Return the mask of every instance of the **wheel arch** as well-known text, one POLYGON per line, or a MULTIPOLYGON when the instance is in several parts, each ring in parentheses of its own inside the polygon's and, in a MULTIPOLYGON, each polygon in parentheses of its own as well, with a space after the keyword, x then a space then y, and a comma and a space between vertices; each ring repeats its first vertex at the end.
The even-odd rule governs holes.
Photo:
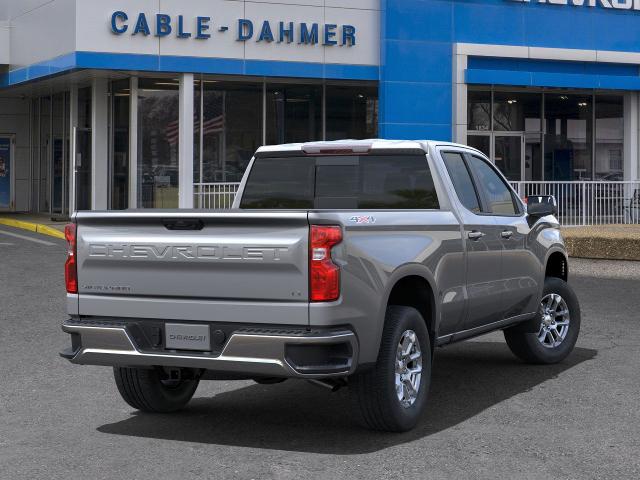
POLYGON ((411 264, 398 268, 392 275, 387 283, 388 287, 384 296, 379 315, 380 319, 377 337, 377 346, 381 343, 385 322, 386 310, 389 305, 400 305, 412 307, 419 311, 425 321, 430 338, 431 350, 433 355, 439 322, 439 315, 440 311, 437 300, 435 278, 429 270, 422 265, 411 264))
POLYGON ((558 249, 553 249, 548 252, 545 261, 544 269, 545 277, 552 277, 559 278, 566 282, 568 281, 569 273, 569 268, 568 257, 565 251, 558 249))

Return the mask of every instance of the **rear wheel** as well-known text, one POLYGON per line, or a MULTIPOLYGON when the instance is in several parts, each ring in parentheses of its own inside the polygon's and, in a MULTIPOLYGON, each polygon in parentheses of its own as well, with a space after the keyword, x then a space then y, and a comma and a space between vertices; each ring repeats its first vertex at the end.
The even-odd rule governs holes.
POLYGON ((579 303, 573 289, 561 279, 553 277, 546 277, 543 294, 536 319, 536 332, 526 332, 517 327, 505 330, 504 333, 507 344, 513 353, 525 362, 537 364, 550 364, 557 363, 565 359, 572 351, 578 339, 581 319, 579 303))
MULTIPOLYGON (((167 413, 181 410, 192 398, 200 381, 192 374, 191 378, 169 379, 161 369, 149 369, 114 367, 114 375, 117 387, 123 399, 132 407, 142 411, 156 413, 167 413)), ((184 373, 193 373, 189 371, 184 373)))
POLYGON ((381 347, 376 365, 370 370, 355 375, 348 380, 356 417, 365 426, 371 429, 383 431, 398 432, 408 431, 416 425, 426 405, 431 373, 431 350, 429 336, 424 319, 416 309, 404 306, 389 306, 387 311, 381 347))

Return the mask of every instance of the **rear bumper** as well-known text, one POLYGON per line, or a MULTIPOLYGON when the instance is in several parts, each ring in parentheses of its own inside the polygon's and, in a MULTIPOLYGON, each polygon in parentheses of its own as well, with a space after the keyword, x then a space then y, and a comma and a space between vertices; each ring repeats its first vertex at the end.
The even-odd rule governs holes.
POLYGON ((352 331, 344 328, 319 330, 315 331, 241 328, 232 333, 224 346, 218 354, 181 351, 147 351, 139 348, 125 323, 111 325, 94 322, 84 324, 80 321, 70 320, 62 324, 62 330, 72 336, 72 347, 60 354, 72 363, 86 365, 141 367, 158 366, 203 369, 215 372, 261 377, 324 378, 351 375, 356 370, 359 347, 356 336, 352 331))

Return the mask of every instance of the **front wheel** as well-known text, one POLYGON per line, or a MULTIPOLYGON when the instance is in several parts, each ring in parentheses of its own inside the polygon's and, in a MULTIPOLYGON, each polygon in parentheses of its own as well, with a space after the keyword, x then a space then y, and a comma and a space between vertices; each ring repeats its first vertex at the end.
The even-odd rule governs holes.
POLYGON ((196 377, 189 379, 174 380, 166 378, 160 369, 149 369, 118 367, 114 367, 114 375, 117 387, 123 399, 132 407, 142 411, 154 413, 167 413, 181 410, 192 398, 200 381, 196 377))
POLYGON ((397 432, 408 431, 416 425, 426 405, 431 373, 431 350, 429 336, 425 321, 420 313, 414 308, 403 306, 391 306, 387 309, 382 340, 378 360, 372 369, 355 375, 349 379, 349 386, 356 417, 365 426, 374 430, 397 432))
POLYGON ((543 293, 536 319, 536 332, 526 332, 518 327, 506 329, 504 333, 507 344, 513 353, 525 362, 536 364, 554 364, 562 361, 571 353, 575 346, 579 335, 581 319, 581 314, 578 300, 572 288, 564 280, 553 277, 546 277, 543 293))

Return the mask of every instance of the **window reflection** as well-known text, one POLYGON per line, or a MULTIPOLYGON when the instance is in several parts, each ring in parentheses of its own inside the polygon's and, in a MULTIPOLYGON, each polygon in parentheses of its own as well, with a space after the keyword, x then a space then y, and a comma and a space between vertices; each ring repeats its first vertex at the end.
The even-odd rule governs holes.
POLYGON ((592 178, 591 146, 593 126, 592 115, 592 96, 565 94, 545 94, 545 119, 546 123, 545 138, 545 179, 561 181, 576 180, 587 180, 592 178))
POLYGON ((130 81, 128 80, 115 81, 111 83, 111 98, 112 104, 111 111, 112 119, 111 124, 113 129, 112 133, 111 172, 112 179, 111 184, 111 208, 116 210, 128 208, 129 163, 129 123, 130 81))
POLYGON ((467 143, 488 155, 493 154, 492 159, 508 178, 515 180, 554 181, 595 180, 622 180, 624 176, 624 104, 622 95, 585 93, 564 91, 525 92, 493 91, 488 87, 484 90, 470 89, 468 93, 468 114, 467 143))
POLYGON ((487 131, 491 130, 491 91, 476 91, 470 90, 468 93, 468 130, 474 130, 487 131))
POLYGON ((178 162, 179 128, 178 106, 179 98, 179 83, 177 79, 139 79, 138 104, 138 205, 142 208, 178 208, 178 185, 179 175, 178 162))
POLYGON ((624 164, 623 158, 624 144, 624 113, 623 98, 619 96, 596 96, 596 136, 595 167, 594 178, 612 181, 619 181, 624 180, 623 168, 624 164))
POLYGON ((313 141, 322 139, 322 85, 307 85, 267 84, 266 135, 267 144, 278 144, 313 141))
MULTIPOLYGON (((200 147, 199 139, 202 139, 202 162, 193 162, 199 165, 199 170, 194 178, 204 183, 217 182, 239 182, 255 150, 262 144, 262 85, 258 83, 235 83, 210 80, 204 80, 202 86, 202 132, 200 127, 199 104, 196 110, 194 133, 197 139, 198 159, 200 147)), ((200 102, 199 94, 196 98, 200 102)))
POLYGON ((326 90, 326 140, 353 139, 377 138, 378 110, 378 96, 376 87, 356 86, 335 86, 327 85, 326 90))
POLYGON ((494 94, 494 108, 493 112, 494 122, 494 130, 499 131, 515 131, 538 132, 541 128, 541 119, 542 93, 496 92, 494 94))

